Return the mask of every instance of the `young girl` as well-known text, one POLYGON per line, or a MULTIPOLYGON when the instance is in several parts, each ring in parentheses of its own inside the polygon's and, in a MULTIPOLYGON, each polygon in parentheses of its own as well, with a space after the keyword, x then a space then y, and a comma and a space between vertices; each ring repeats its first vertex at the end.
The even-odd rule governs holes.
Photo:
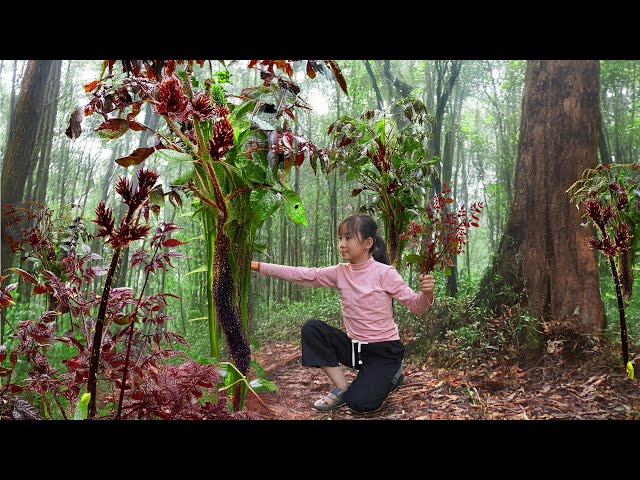
POLYGON ((340 223, 338 230, 339 248, 342 259, 349 262, 323 268, 294 267, 251 261, 251 269, 262 274, 308 286, 337 288, 341 298, 343 318, 346 333, 317 319, 308 320, 301 328, 302 366, 321 367, 335 386, 331 392, 315 402, 313 407, 322 411, 331 410, 345 404, 351 409, 359 413, 372 412, 380 409, 390 392, 403 383, 402 366, 404 351, 393 316, 392 298, 396 299, 413 313, 422 314, 433 304, 434 280, 433 275, 419 275, 420 293, 416 294, 404 281, 395 268, 389 266, 385 243, 377 233, 378 227, 374 219, 366 215, 356 215, 347 218, 340 223), (358 370, 357 376, 349 386, 339 363, 358 370))

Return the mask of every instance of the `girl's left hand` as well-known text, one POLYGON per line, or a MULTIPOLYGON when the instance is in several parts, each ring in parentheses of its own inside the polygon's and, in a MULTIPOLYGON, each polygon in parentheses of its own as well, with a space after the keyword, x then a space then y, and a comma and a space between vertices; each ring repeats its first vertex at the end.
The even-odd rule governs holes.
POLYGON ((426 294, 434 294, 435 279, 433 275, 420 274, 418 278, 419 278, 420 285, 419 287, 420 291, 426 294))

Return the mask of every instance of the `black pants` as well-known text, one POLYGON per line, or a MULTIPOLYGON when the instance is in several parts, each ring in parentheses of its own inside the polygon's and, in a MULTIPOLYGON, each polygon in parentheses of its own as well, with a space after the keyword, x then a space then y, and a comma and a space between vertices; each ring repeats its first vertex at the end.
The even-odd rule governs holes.
POLYGON ((362 351, 358 352, 358 345, 353 343, 346 333, 319 320, 311 319, 302 326, 301 333, 302 355, 302 365, 310 367, 335 367, 341 364, 358 370, 358 374, 345 393, 344 398, 348 407, 357 412, 362 413, 374 411, 380 408, 393 388, 392 379, 401 366, 405 350, 403 344, 398 340, 377 342, 359 345, 362 351), (355 352, 355 365, 351 362, 355 352))

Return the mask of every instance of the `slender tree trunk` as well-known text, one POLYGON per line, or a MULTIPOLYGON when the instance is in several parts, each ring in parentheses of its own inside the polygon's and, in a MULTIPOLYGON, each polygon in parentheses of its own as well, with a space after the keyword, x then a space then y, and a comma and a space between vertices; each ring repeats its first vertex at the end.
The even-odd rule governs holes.
POLYGON ((41 148, 35 187, 33 197, 35 201, 44 204, 46 199, 46 194, 48 183, 53 139, 57 116, 60 87, 62 60, 52 60, 52 68, 48 84, 48 92, 44 116, 46 120, 45 130, 43 138, 43 144, 41 148))
MULTIPOLYGON (((458 60, 435 61, 437 75, 436 108, 433 129, 433 134, 431 140, 431 154, 437 157, 441 157, 441 135, 445 110, 448 101, 453 89, 453 87, 458 78, 462 66, 462 62, 458 60)), ((435 194, 439 195, 441 191, 441 183, 439 174, 432 177, 432 182, 435 194)))
POLYGON ((599 292, 599 283, 594 252, 587 246, 585 229, 581 225, 581 212, 570 203, 566 191, 584 171, 597 165, 599 106, 599 61, 569 61, 528 61, 523 99, 513 207, 495 261, 485 273, 474 303, 484 303, 496 310, 517 303, 525 305, 532 314, 543 318, 572 319, 590 333, 602 334, 604 322, 604 311, 599 292), (513 295, 505 295, 505 291, 512 291, 513 295))
POLYGON ((605 129, 604 122, 602 116, 600 116, 599 125, 599 134, 598 145, 600 156, 600 162, 604 164, 611 163, 611 156, 609 151, 608 142, 605 129))
POLYGON ((319 173, 315 175, 315 188, 316 186, 315 196, 314 226, 313 244, 312 253, 312 266, 318 267, 319 255, 319 225, 320 193, 320 175, 319 173))
POLYGON ((17 84, 16 80, 17 70, 17 65, 18 61, 14 59, 13 65, 12 82, 12 86, 10 100, 10 106, 8 116, 6 141, 5 148, 5 153, 8 147, 8 144, 13 122, 15 109, 15 104, 17 84))
MULTIPOLYGON (((1 189, 1 203, 4 205, 21 203, 23 197, 26 180, 32 169, 31 163, 33 156, 39 121, 41 115, 46 83, 52 64, 49 60, 34 60, 28 62, 27 69, 22 83, 20 95, 16 101, 14 116, 7 142, 7 147, 2 168, 1 189)), ((2 227, 2 251, 0 271, 11 266, 11 253, 6 242, 7 235, 16 235, 19 225, 15 225, 10 228, 2 227)))
POLYGON ((374 74, 370 64, 368 60, 363 60, 364 64, 371 80, 371 81, 376 97, 378 111, 383 109, 383 102, 381 94, 374 74))

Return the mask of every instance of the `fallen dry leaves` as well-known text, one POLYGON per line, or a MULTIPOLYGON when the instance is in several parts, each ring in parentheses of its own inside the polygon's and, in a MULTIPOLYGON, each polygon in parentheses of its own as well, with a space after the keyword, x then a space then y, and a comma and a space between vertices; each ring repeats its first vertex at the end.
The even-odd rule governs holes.
MULTIPOLYGON (((297 420, 345 419, 434 420, 493 419, 514 420, 545 419, 640 419, 640 385, 638 381, 629 381, 624 371, 616 371, 602 362, 592 359, 577 365, 568 365, 552 355, 545 356, 542 366, 526 369, 519 366, 488 362, 468 369, 436 367, 431 360, 419 360, 414 363, 406 359, 404 363, 405 384, 390 395, 380 411, 365 415, 355 414, 345 407, 329 412, 318 412, 312 408, 313 402, 331 389, 328 379, 320 369, 301 367, 299 345, 273 341, 254 352, 254 356, 280 390, 276 393, 260 392, 264 405, 250 394, 247 398, 247 408, 256 412, 264 419, 297 420)), ((355 372, 345 367, 345 373, 349 379, 355 378, 355 372)))

